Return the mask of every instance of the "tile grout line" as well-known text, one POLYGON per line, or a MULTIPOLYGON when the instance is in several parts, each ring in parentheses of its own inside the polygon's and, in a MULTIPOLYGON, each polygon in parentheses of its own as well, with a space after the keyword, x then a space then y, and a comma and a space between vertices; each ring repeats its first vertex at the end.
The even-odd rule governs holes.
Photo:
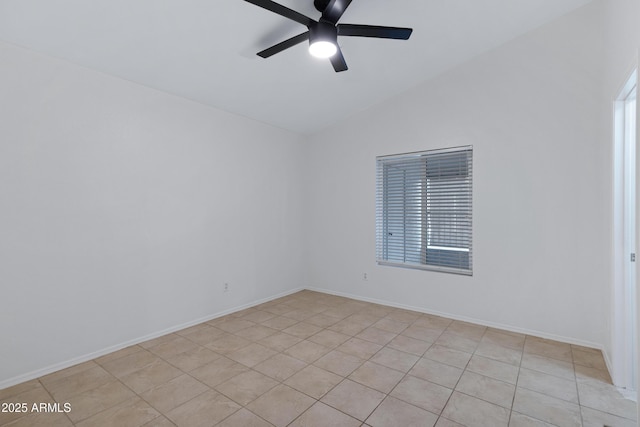
MULTIPOLYGON (((56 400, 48 388, 46 388, 44 384, 38 379, 38 381, 46 392, 51 398, 53 402, 57 402, 56 400)), ((65 417, 68 419, 71 424, 71 425, 75 426, 77 424, 72 421, 67 413, 64 413, 65 417)))
POLYGON ((574 348, 571 345, 571 350, 572 362, 575 385, 576 395, 577 396, 580 419, 581 424, 584 425, 584 419, 580 395, 580 391, 578 385, 578 380, 576 372, 576 367, 575 358, 573 352, 574 348))
MULTIPOLYGON (((363 421, 364 424, 378 408, 386 399, 386 398, 390 396, 397 399, 395 396, 391 396, 391 394, 397 387, 409 374, 409 373, 415 366, 418 363, 422 356, 418 356, 418 359, 413 364, 406 372, 403 376, 388 393, 384 393, 385 397, 381 401, 370 413, 363 421)), ((408 326, 404 328, 401 332, 397 333, 395 337, 386 344, 379 350, 366 361, 368 361, 385 348, 386 348, 389 343, 394 339, 399 336, 407 329, 415 323, 415 321, 408 326)), ((413 406, 417 406, 412 404, 408 402, 403 402, 413 406)), ((423 354, 426 353, 427 349, 423 354)), ((396 351, 401 351, 400 349, 396 351)), ((370 363, 375 363, 374 361, 370 363)), ((425 410, 424 408, 419 408, 425 410)), ((403 401, 400 398, 399 400, 403 401)), ((437 419, 436 422, 437 424, 437 419)))
POLYGON ((518 372, 515 385, 513 399, 512 397, 511 409, 510 411, 508 424, 510 425, 514 410, 514 407, 516 395, 518 391, 518 385, 520 378, 520 377, 526 344, 526 334, 522 346, 522 352, 520 360, 518 366, 518 372))
MULTIPOLYGON (((449 419, 443 417, 442 414, 447 406, 451 400, 462 377, 467 370, 470 362, 473 357, 476 353, 478 347, 479 347, 481 340, 482 342, 482 337, 476 346, 476 347, 471 355, 471 356, 465 365, 464 370, 463 368, 460 376, 453 387, 450 395, 442 409, 438 419, 443 418, 447 420, 449 419)), ((485 337, 487 330, 488 332, 488 328, 486 328, 482 336, 485 337)), ((448 329, 448 327, 444 330, 448 329)), ((465 394, 467 393, 463 393, 461 394, 465 394)), ((475 396, 470 396, 473 397, 475 396)))

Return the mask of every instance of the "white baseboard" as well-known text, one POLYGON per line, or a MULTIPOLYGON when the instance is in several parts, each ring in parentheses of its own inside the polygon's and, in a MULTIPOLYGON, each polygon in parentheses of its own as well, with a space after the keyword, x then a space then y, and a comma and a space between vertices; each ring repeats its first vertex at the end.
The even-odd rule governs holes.
POLYGON ((339 296, 361 301, 384 305, 392 307, 414 311, 466 322, 508 331, 537 337, 601 350, 604 355, 604 346, 600 343, 596 343, 558 335, 502 324, 449 313, 426 309, 426 308, 412 306, 389 301, 372 298, 320 288, 312 287, 306 287, 309 290, 339 296))
POLYGON ((38 378, 49 374, 105 355, 122 349, 137 344, 165 335, 202 323, 251 307, 304 290, 306 288, 297 288, 276 295, 258 300, 184 323, 118 344, 87 354, 55 364, 17 376, 1 381, 0 382, 0 390, 18 384, 38 378))
POLYGON ((613 372, 612 365, 609 354, 603 346, 601 350, 604 360, 606 366, 610 376, 613 382, 613 372))
POLYGON ((0 382, 0 389, 2 389, 34 379, 105 355, 122 349, 131 346, 205 322, 276 299, 304 290, 308 290, 352 299, 367 302, 434 315, 517 333, 598 349, 602 351, 607 367, 611 373, 610 359, 604 349, 602 344, 542 332, 493 322, 489 322, 479 319, 402 304, 391 301, 377 299, 315 287, 300 287, 276 295, 251 302, 159 331, 87 354, 62 362, 4 380, 0 382))

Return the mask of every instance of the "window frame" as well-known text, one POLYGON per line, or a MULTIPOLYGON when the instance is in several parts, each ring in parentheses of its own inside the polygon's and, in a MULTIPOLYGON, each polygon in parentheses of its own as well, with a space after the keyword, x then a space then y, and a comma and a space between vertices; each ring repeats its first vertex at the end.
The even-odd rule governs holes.
MULTIPOLYGON (((381 156, 376 157, 376 262, 380 265, 450 273, 473 276, 473 264, 473 145, 381 156), (457 240, 464 243, 463 246, 451 246, 447 249, 428 244, 430 224, 441 212, 430 215, 431 209, 427 209, 427 200, 443 196, 432 189, 439 183, 430 185, 428 177, 431 173, 431 180, 442 179, 441 184, 452 185, 454 191, 445 194, 444 198, 459 197, 457 191, 464 190, 462 197, 463 206, 453 212, 454 230, 458 225, 458 217, 462 216, 464 226, 450 238, 452 242, 457 240), (428 172, 428 161, 437 161, 452 153, 460 153, 466 174, 460 175, 461 183, 457 185, 452 182, 457 179, 454 172, 428 172), (457 252, 457 258, 467 253, 467 260, 458 260, 459 266, 447 265, 447 253, 437 256, 435 263, 430 263, 427 255, 430 250, 448 250, 457 252), (407 182, 407 171, 399 169, 396 177, 390 177, 389 172, 394 164, 411 168, 418 168, 418 172, 413 170, 407 182), (394 226, 398 229, 402 225, 401 243, 391 241, 389 229, 394 226), (389 179, 402 180, 402 184, 390 185, 389 179), (396 253, 390 256, 390 245, 395 247, 396 253), (420 238, 419 245, 416 245, 416 236, 420 238), (411 230, 407 234, 407 224, 411 230), (391 199, 395 205, 390 207, 391 199), (407 217, 413 222, 409 225, 407 217), (415 224, 417 217, 420 225, 415 224), (417 193, 415 186, 420 187, 417 193), (392 208, 394 213, 388 214, 392 208), (407 209, 411 212, 408 216, 407 209)), ((451 231, 451 225, 444 225, 441 230, 436 230, 436 234, 451 231)))

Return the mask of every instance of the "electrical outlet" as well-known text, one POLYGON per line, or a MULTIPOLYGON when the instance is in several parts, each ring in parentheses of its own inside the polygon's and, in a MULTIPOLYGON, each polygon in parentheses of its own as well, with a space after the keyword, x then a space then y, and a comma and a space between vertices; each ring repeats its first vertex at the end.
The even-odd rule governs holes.
POLYGON ((366 281, 368 280, 368 276, 366 272, 364 273, 363 274, 363 279, 361 280, 366 281))
POLYGON ((229 288, 229 284, 225 282, 224 285, 224 292, 228 292, 229 288))

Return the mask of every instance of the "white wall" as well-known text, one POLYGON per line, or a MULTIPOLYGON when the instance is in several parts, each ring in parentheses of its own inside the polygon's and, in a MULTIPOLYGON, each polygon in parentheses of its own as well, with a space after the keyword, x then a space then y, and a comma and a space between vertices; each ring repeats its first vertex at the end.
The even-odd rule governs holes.
POLYGON ((300 141, 297 135, 5 44, 0 44, 0 321, 0 388, 113 346, 297 288, 302 284, 301 231, 300 141), (230 282, 230 292, 222 293, 223 282, 230 282))
POLYGON ((357 115, 342 124, 314 136, 307 146, 306 257, 308 267, 307 283, 311 287, 414 307, 428 311, 600 347, 606 336, 607 308, 601 303, 607 294, 609 241, 604 222, 607 215, 609 190, 603 181, 603 154, 608 148, 601 142, 602 28, 602 2, 595 2, 456 68, 376 108, 357 115), (463 145, 474 145, 474 260, 473 277, 381 266, 375 264, 375 156, 463 145), (368 281, 361 280, 364 272, 368 272, 368 281))

